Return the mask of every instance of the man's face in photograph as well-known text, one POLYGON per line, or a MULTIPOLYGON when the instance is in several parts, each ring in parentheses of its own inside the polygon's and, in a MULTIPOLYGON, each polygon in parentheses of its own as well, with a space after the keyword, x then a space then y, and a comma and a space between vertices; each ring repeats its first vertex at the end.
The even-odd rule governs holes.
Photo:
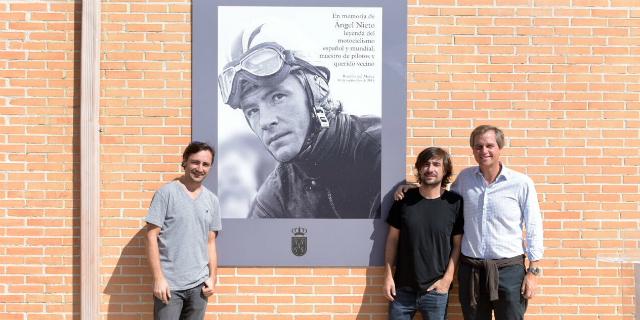
POLYGON ((240 106, 253 132, 258 136, 269 151, 277 161, 282 162, 290 161, 300 152, 311 124, 309 107, 304 89, 298 79, 290 73, 282 82, 253 87, 242 93, 240 106))

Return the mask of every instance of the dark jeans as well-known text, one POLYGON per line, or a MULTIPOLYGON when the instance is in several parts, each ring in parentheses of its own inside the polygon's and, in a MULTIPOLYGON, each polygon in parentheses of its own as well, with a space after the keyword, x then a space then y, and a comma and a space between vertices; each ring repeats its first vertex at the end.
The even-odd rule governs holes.
POLYGON ((184 290, 171 290, 171 297, 168 304, 165 304, 159 299, 154 296, 154 320, 200 320, 204 319, 208 300, 208 298, 203 295, 202 290, 204 283, 193 288, 184 290))
POLYGON ((399 288, 396 292, 395 300, 389 304, 389 320, 408 320, 413 319, 417 310, 419 310, 424 320, 446 320, 448 300, 448 293, 439 293, 434 290, 421 294, 410 288, 399 288))
POLYGON ((462 309, 465 320, 492 320, 492 310, 495 314, 495 320, 522 320, 527 307, 528 300, 521 295, 521 288, 525 274, 524 266, 520 265, 507 266, 499 269, 498 301, 490 302, 489 293, 483 280, 485 276, 485 271, 481 269, 480 276, 480 290, 476 308, 471 308, 470 303, 470 294, 469 290, 470 286, 472 267, 464 263, 460 263, 460 267, 458 272, 459 288, 459 296, 462 309))

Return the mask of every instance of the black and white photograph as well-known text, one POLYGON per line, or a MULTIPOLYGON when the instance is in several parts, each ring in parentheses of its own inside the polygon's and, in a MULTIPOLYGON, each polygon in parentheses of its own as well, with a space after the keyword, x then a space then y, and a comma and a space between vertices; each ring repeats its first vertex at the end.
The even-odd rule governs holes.
POLYGON ((217 239, 221 266, 350 266, 383 265, 386 228, 384 220, 393 200, 390 192, 405 176, 406 132, 406 88, 407 8, 405 0, 193 0, 192 138, 212 145, 217 153, 211 172, 204 184, 218 196, 224 230, 217 239))
POLYGON ((378 219, 380 215, 381 113, 381 90, 382 10, 375 7, 292 7, 220 6, 218 10, 218 144, 219 148, 218 193, 224 218, 378 219))

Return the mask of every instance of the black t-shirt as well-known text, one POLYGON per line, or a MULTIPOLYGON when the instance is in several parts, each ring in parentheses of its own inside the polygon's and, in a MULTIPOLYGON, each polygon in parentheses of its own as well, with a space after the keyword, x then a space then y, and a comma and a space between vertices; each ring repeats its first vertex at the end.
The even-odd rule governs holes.
POLYGON ((418 292, 424 292, 434 283, 443 277, 447 267, 452 247, 452 235, 463 234, 463 201, 461 196, 453 192, 445 191, 438 199, 425 199, 419 192, 418 187, 405 192, 405 196, 402 200, 394 202, 387 219, 388 224, 400 230, 400 234, 396 259, 396 269, 394 277, 396 288, 405 287, 411 287, 418 292))

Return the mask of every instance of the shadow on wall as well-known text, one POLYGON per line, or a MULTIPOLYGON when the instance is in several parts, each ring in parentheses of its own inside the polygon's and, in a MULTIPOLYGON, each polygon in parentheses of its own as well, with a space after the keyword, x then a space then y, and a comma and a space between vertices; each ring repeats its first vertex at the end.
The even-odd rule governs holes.
POLYGON ((81 237, 81 155, 81 141, 80 137, 81 127, 81 50, 82 46, 80 32, 82 24, 82 0, 76 0, 74 3, 73 15, 74 14, 73 60, 74 64, 73 69, 73 119, 72 154, 72 197, 73 201, 72 224, 73 243, 72 248, 73 263, 72 264, 72 318, 80 320, 81 314, 81 245, 80 241, 81 237))
POLYGON ((108 300, 108 307, 106 317, 107 320, 125 319, 129 320, 134 319, 152 319, 152 278, 149 272, 146 256, 145 247, 145 241, 146 229, 144 226, 133 236, 122 250, 119 258, 111 276, 103 292, 108 300))
POLYGON ((353 292, 362 295, 362 301, 355 320, 384 320, 388 319, 388 303, 386 299, 383 295, 384 271, 384 255, 387 232, 388 232, 388 226, 385 221, 392 204, 393 204, 393 191, 400 185, 405 183, 405 181, 400 181, 395 184, 392 189, 382 196, 381 215, 382 219, 376 219, 372 220, 374 227, 370 239, 374 241, 370 255, 369 264, 373 267, 366 267, 366 283, 362 292, 353 292))

